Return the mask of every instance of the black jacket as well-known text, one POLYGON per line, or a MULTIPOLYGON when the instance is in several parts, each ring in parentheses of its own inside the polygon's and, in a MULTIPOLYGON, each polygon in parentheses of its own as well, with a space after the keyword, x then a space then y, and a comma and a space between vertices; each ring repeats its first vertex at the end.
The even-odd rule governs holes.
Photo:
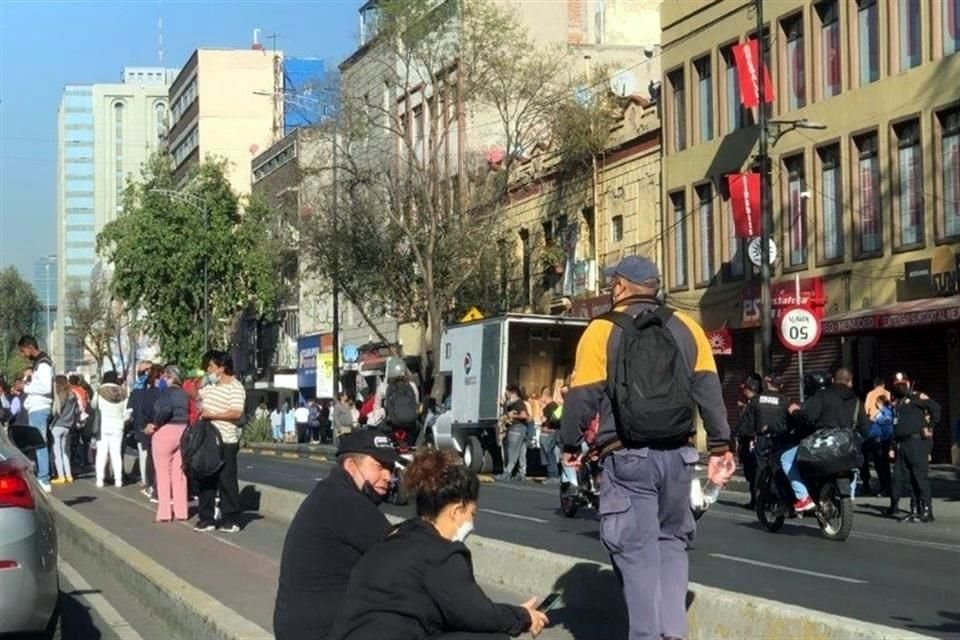
POLYGON ((789 398, 784 394, 774 391, 764 391, 750 399, 744 409, 736 426, 736 436, 741 437, 755 437, 761 434, 765 434, 771 437, 780 437, 786 434, 788 427, 788 416, 789 398))
POLYGON ((522 607, 493 603, 477 584, 474 577, 470 552, 463 543, 449 541, 439 535, 433 525, 415 517, 399 525, 384 542, 371 550, 356 567, 332 636, 333 640, 424 640, 443 633, 460 632, 519 635, 529 628, 530 616, 522 607))
POLYGON ((359 490, 352 479, 339 465, 330 470, 329 476, 318 484, 302 503, 289 527, 283 547, 274 618, 274 629, 277 640, 326 640, 341 606, 351 573, 362 556, 375 544, 384 538, 389 529, 389 523, 374 503, 359 490))
POLYGON ((942 417, 940 404, 923 394, 911 392, 907 397, 897 400, 894 405, 894 440, 901 440, 921 433, 924 428, 933 429, 938 425, 942 417))
POLYGON ((840 384, 835 384, 819 391, 805 402, 801 411, 802 419, 810 431, 825 428, 855 428, 863 437, 869 432, 870 422, 866 415, 863 404, 851 387, 840 384))

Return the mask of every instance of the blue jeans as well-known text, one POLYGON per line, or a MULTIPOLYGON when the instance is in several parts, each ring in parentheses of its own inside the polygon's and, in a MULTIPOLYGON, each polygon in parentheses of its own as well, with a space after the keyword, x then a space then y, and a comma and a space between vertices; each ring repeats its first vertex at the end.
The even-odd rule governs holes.
MULTIPOLYGON (((561 482, 567 483, 572 487, 578 487, 579 485, 578 470, 574 467, 561 464, 561 482)), ((589 450, 589 446, 585 442, 581 444, 581 451, 584 455, 589 450)))
POLYGON ((35 451, 35 455, 37 466, 37 477, 40 482, 44 483, 48 483, 50 478, 50 468, 49 451, 46 445, 47 441, 47 425, 50 412, 49 408, 28 413, 29 426, 36 428, 42 435, 45 446, 39 448, 35 451))
POLYGON ((798 446, 795 446, 781 453, 780 459, 781 465, 789 481, 797 500, 803 500, 809 497, 809 493, 800 475, 798 465, 795 464, 798 450, 798 446))
POLYGON ((559 434, 554 430, 549 432, 541 432, 540 439, 541 460, 546 467, 547 477, 551 480, 559 477, 558 465, 559 461, 558 456, 559 447, 557 445, 559 434))

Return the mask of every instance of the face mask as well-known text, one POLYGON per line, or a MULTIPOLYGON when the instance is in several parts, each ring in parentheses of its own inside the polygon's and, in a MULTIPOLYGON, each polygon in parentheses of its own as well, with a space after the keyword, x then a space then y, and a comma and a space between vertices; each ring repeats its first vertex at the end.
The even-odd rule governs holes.
POLYGON ((454 535, 453 541, 459 542, 463 543, 474 530, 474 522, 471 520, 463 523, 458 529, 454 535))
POLYGON ((379 506, 384 500, 384 496, 377 492, 373 485, 369 481, 365 481, 361 491, 367 498, 371 500, 374 504, 379 506))
POLYGON ((217 384, 219 381, 219 374, 215 373, 209 373, 207 376, 207 382, 210 384, 217 384))

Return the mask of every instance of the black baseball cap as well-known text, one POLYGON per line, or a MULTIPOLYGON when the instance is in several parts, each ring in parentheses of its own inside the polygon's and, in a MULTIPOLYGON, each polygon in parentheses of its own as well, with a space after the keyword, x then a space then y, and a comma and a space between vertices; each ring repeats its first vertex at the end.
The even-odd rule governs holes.
POLYGON ((393 469, 400 459, 389 437, 373 430, 364 430, 340 436, 337 452, 338 457, 345 454, 362 454, 371 456, 386 467, 393 469))

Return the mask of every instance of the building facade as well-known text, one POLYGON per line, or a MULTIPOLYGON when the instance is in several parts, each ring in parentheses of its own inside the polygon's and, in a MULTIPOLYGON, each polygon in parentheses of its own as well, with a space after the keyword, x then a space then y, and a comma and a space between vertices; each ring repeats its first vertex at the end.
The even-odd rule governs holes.
POLYGON ((57 255, 49 255, 39 258, 34 264, 32 285, 37 298, 40 302, 40 309, 36 324, 38 328, 37 336, 45 348, 52 349, 51 333, 54 331, 57 305, 57 255))
POLYGON ((77 368, 86 358, 82 349, 70 335, 65 300, 68 290, 87 288, 97 261, 95 245, 97 233, 118 214, 122 207, 122 193, 130 178, 138 178, 141 167, 148 157, 162 146, 167 106, 167 86, 175 72, 169 69, 148 67, 129 67, 124 69, 121 83, 70 85, 65 87, 58 114, 58 248, 56 302, 58 331, 53 353, 58 366, 70 370, 77 368))
POLYGON ((282 68, 283 54, 278 51, 267 52, 261 48, 246 50, 201 49, 195 50, 170 86, 169 93, 170 110, 166 143, 173 160, 176 178, 185 181, 190 167, 210 156, 226 159, 229 164, 227 174, 233 190, 240 195, 251 193, 251 160, 283 136, 282 68))
MULTIPOLYGON (((830 370, 842 364, 854 370, 858 391, 870 388, 873 377, 887 378, 902 369, 945 408, 944 422, 935 442, 935 460, 948 457, 949 428, 960 416, 960 299, 957 281, 960 246, 960 54, 960 3, 956 0, 825 0, 764 2, 768 48, 764 56, 772 80, 774 99, 767 107, 770 118, 769 189, 778 259, 773 269, 772 309, 776 320, 783 307, 799 302, 811 305, 822 318, 823 334, 817 346, 804 354, 806 370, 830 370)), ((742 377, 761 366, 760 293, 757 271, 747 259, 747 240, 735 238, 726 175, 748 170, 754 163, 759 135, 755 111, 742 108, 733 46, 756 36, 756 16, 750 3, 667 0, 662 4, 664 137, 662 213, 666 284, 672 301, 695 312, 707 329, 723 330, 729 339, 718 356, 728 407, 733 416, 742 377)), ((798 396, 800 358, 773 337, 773 367, 786 375, 788 391, 798 396)))

